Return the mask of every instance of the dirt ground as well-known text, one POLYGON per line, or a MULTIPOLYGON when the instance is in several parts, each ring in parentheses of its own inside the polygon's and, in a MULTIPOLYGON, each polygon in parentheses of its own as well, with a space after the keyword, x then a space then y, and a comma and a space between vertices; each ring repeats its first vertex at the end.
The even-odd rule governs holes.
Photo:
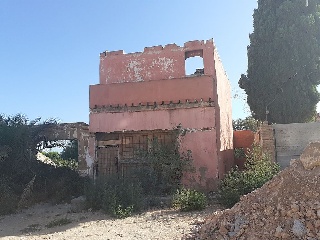
POLYGON ((125 219, 114 219, 101 212, 94 212, 86 211, 79 213, 71 213, 69 204, 59 205, 43 204, 39 204, 35 206, 15 214, 0 217, 0 239, 22 239, 26 240, 33 239, 55 239, 59 240, 66 239, 70 240, 75 239, 93 239, 97 240, 102 239, 175 239, 180 239, 183 235, 187 234, 206 218, 210 214, 219 209, 219 205, 211 205, 205 211, 184 213, 170 209, 148 211, 125 219), (45 226, 51 222, 60 220, 67 219, 71 222, 65 225, 54 227, 45 226))

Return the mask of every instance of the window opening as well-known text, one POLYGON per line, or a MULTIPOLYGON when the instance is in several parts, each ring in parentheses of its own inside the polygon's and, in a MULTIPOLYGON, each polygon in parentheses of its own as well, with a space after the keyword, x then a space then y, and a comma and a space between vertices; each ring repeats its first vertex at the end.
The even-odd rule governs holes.
POLYGON ((44 162, 44 163, 56 166, 63 166, 72 168, 76 168, 77 167, 78 159, 78 142, 77 138, 72 140, 66 140, 48 141, 44 140, 39 143, 38 145, 38 149, 39 151, 37 155, 37 159, 40 161, 44 162))
POLYGON ((203 75, 204 73, 203 53, 203 51, 201 50, 197 50, 195 51, 189 51, 185 53, 185 74, 188 76, 194 76, 203 75))

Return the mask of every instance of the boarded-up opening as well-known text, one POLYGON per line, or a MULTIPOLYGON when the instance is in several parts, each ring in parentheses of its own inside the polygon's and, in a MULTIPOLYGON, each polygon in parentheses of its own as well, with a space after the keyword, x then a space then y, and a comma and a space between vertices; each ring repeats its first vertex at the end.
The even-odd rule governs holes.
POLYGON ((97 175, 101 175, 118 174, 125 176, 128 172, 133 171, 137 168, 146 163, 144 163, 140 158, 142 151, 147 151, 150 146, 152 140, 157 139, 159 143, 163 145, 168 144, 173 144, 175 140, 175 136, 174 131, 143 131, 139 132, 113 133, 96 133, 97 143, 97 154, 96 171, 97 175))

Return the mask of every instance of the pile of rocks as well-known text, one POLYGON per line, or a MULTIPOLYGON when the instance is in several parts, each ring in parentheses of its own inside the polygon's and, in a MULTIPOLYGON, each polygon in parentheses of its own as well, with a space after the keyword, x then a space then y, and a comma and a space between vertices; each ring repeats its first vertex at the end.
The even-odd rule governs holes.
POLYGON ((290 165, 262 187, 249 194, 242 197, 240 201, 233 208, 215 213, 204 221, 192 234, 185 237, 185 239, 230 239, 245 240, 290 239, 302 239, 315 240, 320 239, 320 142, 308 144, 299 160, 293 160, 290 165))

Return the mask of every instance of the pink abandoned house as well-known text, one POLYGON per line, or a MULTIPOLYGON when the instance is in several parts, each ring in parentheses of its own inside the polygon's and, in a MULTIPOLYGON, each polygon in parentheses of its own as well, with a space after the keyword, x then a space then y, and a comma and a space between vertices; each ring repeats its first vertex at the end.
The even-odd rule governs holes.
POLYGON ((143 52, 125 54, 122 50, 118 51, 104 52, 100 54, 100 79, 99 84, 90 86, 90 117, 89 130, 90 134, 89 145, 90 156, 94 156, 95 167, 94 171, 100 174, 110 174, 120 170, 124 175, 127 168, 137 163, 134 159, 136 150, 148 148, 148 139, 156 138, 162 143, 170 143, 174 131, 180 125, 186 134, 180 138, 182 151, 191 150, 195 167, 197 171, 195 178, 206 188, 215 187, 216 182, 233 164, 233 137, 231 107, 231 94, 230 85, 212 39, 207 41, 194 41, 186 42, 182 48, 173 43, 164 46, 146 47, 143 52), (204 69, 198 69, 193 75, 186 75, 185 64, 186 59, 196 56, 202 57, 204 69))

